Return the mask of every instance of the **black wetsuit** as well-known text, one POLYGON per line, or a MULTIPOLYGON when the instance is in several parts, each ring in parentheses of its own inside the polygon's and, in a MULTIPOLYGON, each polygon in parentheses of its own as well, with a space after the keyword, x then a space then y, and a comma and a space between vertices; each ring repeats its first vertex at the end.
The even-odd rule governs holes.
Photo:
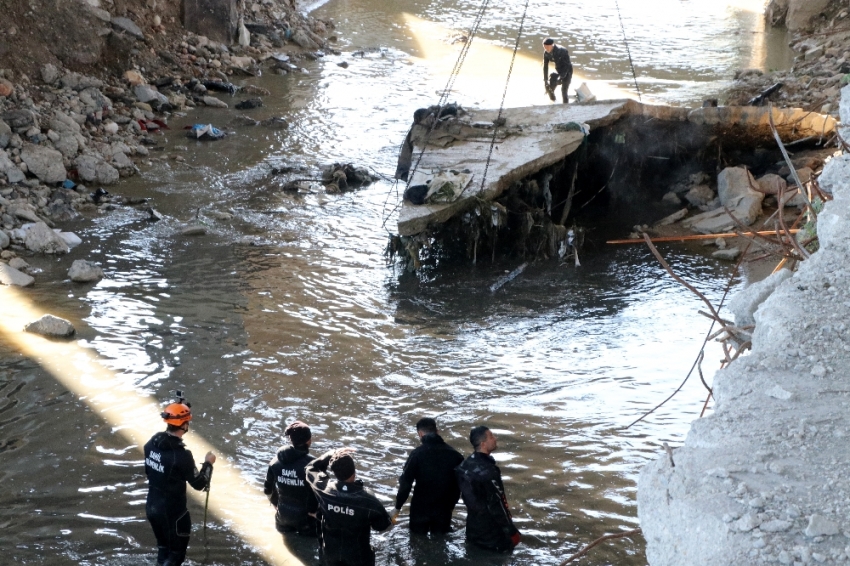
POLYGON ((514 546, 511 537, 518 532, 513 523, 506 499, 500 471, 492 457, 476 451, 466 459, 456 470, 462 497, 468 512, 466 531, 467 540, 481 547, 502 552, 511 550, 514 546))
POLYGON ((460 494, 454 469, 464 461, 460 453, 448 444, 436 433, 431 433, 422 437, 422 444, 411 452, 400 478, 395 507, 399 510, 405 504, 415 481, 415 487, 411 503, 410 518, 410 529, 415 532, 426 533, 430 531, 446 533, 451 531, 451 521, 452 513, 460 494))
POLYGON ((187 450, 181 439, 165 432, 159 432, 152 437, 144 447, 145 457, 145 471, 149 484, 146 506, 146 514, 154 532, 158 546, 157 565, 178 566, 184 561, 191 531, 191 520, 187 507, 186 483, 198 491, 208 487, 212 472, 212 465, 204 462, 199 472, 196 466, 191 452, 187 450))
POLYGON ((544 81, 548 85, 550 90, 554 92, 556 86, 560 83, 562 96, 564 104, 568 102, 568 90, 572 77, 573 69, 567 49, 556 44, 553 47, 551 53, 544 51, 544 61, 543 65, 544 81), (556 72, 549 75, 549 61, 554 62, 556 72))
POLYGON ((300 534, 314 536, 318 533, 316 520, 307 514, 316 512, 317 506, 316 499, 310 486, 306 483, 305 468, 314 457, 310 455, 307 448, 289 446, 279 450, 275 458, 270 462, 264 486, 264 492, 277 510, 275 517, 277 530, 282 533, 296 531, 300 534))
POLYGON ((321 549, 322 561, 325 566, 375 566, 375 555, 370 543, 370 530, 383 531, 391 526, 390 516, 375 496, 367 492, 360 480, 348 483, 332 480, 326 474, 331 454, 330 452, 308 464, 306 471, 307 479, 318 499, 321 531, 321 549))

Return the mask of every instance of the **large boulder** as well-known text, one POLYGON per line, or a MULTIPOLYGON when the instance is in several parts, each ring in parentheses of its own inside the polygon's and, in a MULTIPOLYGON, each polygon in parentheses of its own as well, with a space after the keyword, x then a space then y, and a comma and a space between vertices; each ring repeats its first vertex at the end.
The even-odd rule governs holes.
POLYGON ((0 118, 12 129, 17 132, 24 132, 33 127, 38 127, 38 123, 35 114, 29 110, 21 109, 11 109, 0 114, 0 118))
POLYGON ((63 239, 43 222, 37 222, 27 230, 24 242, 27 249, 37 253, 46 253, 50 254, 57 253, 69 253, 69 247, 63 239))
POLYGON ((61 85, 66 88, 70 88, 74 90, 79 91, 89 87, 100 88, 103 86, 104 82, 96 78, 83 75, 74 72, 70 72, 61 77, 61 85))
POLYGON ((144 40, 144 34, 140 28, 131 19, 124 17, 113 17, 111 23, 113 28, 119 31, 125 32, 139 39, 144 40))
POLYGON ((183 11, 182 15, 183 25, 185 29, 196 34, 229 46, 234 41, 238 20, 237 0, 183 0, 182 5, 183 11))
POLYGON ((317 50, 321 48, 321 45, 314 40, 303 28, 300 28, 295 30, 292 36, 292 41, 304 49, 313 50, 317 50))
POLYGON ((59 80, 60 76, 59 70, 52 63, 47 63, 41 67, 40 72, 42 79, 46 84, 53 85, 59 80))
POLYGON ((807 28, 815 17, 821 14, 828 6, 831 0, 788 0, 788 8, 785 20, 786 27, 793 31, 807 28))
POLYGON ((76 136, 68 133, 63 133, 59 135, 59 139, 53 142, 54 148, 60 152, 65 157, 70 159, 76 156, 79 151, 79 143, 76 136))
POLYGON ((34 282, 34 278, 4 263, 0 263, 0 282, 4 285, 10 285, 24 287, 31 286, 34 282))
POLYGON ((2 230, 0 230, 0 250, 9 247, 9 246, 11 242, 10 238, 6 232, 2 230))
POLYGON ((787 181, 780 176, 775 174, 768 174, 758 178, 757 183, 762 193, 769 195, 777 195, 781 192, 787 191, 787 181))
POLYGON ((5 175, 9 183, 19 183, 25 180, 25 175, 18 166, 13 163, 4 150, 0 150, 0 173, 5 175))
POLYGON ((106 96, 98 89, 93 87, 90 87, 83 90, 79 93, 79 99, 85 106, 86 113, 96 112, 102 110, 111 109, 113 106, 112 100, 106 96))
POLYGON ((103 270, 96 264, 83 260, 75 260, 68 272, 68 275, 71 280, 75 282, 92 282, 101 280, 104 276, 103 270))
POLYGON ((160 103, 167 103, 168 99, 165 95, 159 92, 155 86, 144 84, 141 84, 134 86, 133 91, 138 100, 143 103, 149 103, 157 100, 160 103))
POLYGON ((698 207, 705 206, 712 202, 716 196, 713 190, 708 185, 699 185, 691 188, 685 195, 685 199, 692 205, 698 207))
POLYGON ((63 338, 72 337, 75 333, 75 329, 70 321, 48 314, 35 321, 27 324, 23 329, 27 332, 34 333, 48 337, 63 338))
POLYGON ((8 208, 8 213, 14 217, 34 223, 42 221, 42 219, 38 216, 36 208, 28 202, 19 200, 12 204, 8 208))
POLYGON ((60 111, 56 111, 49 124, 50 129, 62 134, 66 133, 69 134, 81 134, 81 126, 70 116, 60 111))
POLYGON ((0 149, 4 149, 8 146, 12 136, 12 130, 10 126, 4 121, 0 118, 0 149))
POLYGON ((119 171, 111 165, 100 158, 92 155, 80 155, 74 162, 77 168, 79 178, 84 182, 89 183, 97 183, 107 185, 116 183, 120 177, 119 171))
POLYGON ((740 167, 729 167, 720 172, 718 179, 718 194, 721 204, 727 208, 744 224, 748 226, 752 224, 761 213, 764 194, 752 188, 759 186, 747 169, 740 167))
POLYGON ((59 151, 49 148, 30 144, 26 144, 21 151, 21 159, 27 166, 28 170, 44 183, 53 184, 61 182, 66 179, 66 173, 63 162, 63 156, 59 151))

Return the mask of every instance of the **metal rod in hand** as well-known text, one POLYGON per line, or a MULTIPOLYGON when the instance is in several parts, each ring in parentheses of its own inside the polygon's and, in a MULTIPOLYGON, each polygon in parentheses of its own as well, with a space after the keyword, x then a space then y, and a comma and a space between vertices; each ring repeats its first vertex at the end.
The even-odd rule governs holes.
POLYGON ((206 492, 207 490, 206 499, 204 513, 203 529, 206 531, 207 523, 207 516, 209 500, 210 490, 208 485, 206 492))
POLYGON ((207 524, 207 519, 209 500, 211 484, 211 475, 206 490, 206 496, 204 512, 203 529, 205 533, 207 524))

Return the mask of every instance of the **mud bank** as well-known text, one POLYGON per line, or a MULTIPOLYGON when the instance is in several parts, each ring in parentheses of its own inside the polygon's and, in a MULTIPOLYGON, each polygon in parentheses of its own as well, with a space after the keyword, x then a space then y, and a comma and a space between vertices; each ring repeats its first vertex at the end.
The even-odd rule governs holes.
MULTIPOLYGON (((683 445, 643 468, 638 487, 639 518, 647 543, 647 559, 654 566, 690 564, 717 565, 744 564, 840 564, 850 559, 850 504, 847 465, 848 392, 845 373, 850 364, 850 335, 847 328, 850 303, 844 300, 850 283, 850 156, 844 154, 828 162, 819 184, 834 196, 817 218, 820 250, 800 265, 796 272, 779 274, 742 292, 749 297, 760 296, 736 314, 736 320, 753 310, 756 324, 752 352, 716 374, 713 387, 716 403, 714 415, 695 421, 683 445)), ((850 121, 850 87, 842 90, 841 118, 850 121)))

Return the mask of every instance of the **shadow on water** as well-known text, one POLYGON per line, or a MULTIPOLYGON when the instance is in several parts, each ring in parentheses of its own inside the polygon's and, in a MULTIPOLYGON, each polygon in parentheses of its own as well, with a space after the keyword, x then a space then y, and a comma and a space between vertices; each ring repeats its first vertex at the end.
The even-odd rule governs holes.
MULTIPOLYGON (((414 51, 401 11, 440 23, 466 23, 473 9, 464 4, 406 1, 389 14, 382 3, 333 0, 319 11, 336 19, 345 57, 359 47, 384 46, 343 70, 334 59, 306 63, 310 75, 251 79, 276 93, 254 117, 285 116, 294 126, 289 130, 241 129, 215 146, 185 141, 179 130, 185 122, 230 120, 232 113, 207 110, 172 119, 173 131, 164 138, 167 154, 184 155, 189 167, 170 160, 153 163, 115 190, 129 196, 148 196, 167 219, 151 225, 141 210, 123 209, 70 226, 85 240, 68 258, 101 261, 108 276, 98 284, 74 285, 65 279, 69 262, 62 258, 26 258, 43 272, 28 295, 35 304, 75 323, 78 343, 95 351, 130 389, 166 400, 171 389, 185 389, 197 411, 195 430, 215 443, 223 457, 240 467, 246 484, 259 488, 288 418, 300 418, 314 427, 315 453, 343 444, 357 448, 358 473, 389 507, 403 461, 416 442, 412 424, 423 415, 437 415, 445 440, 466 454, 469 427, 486 422, 500 438, 499 462, 524 543, 508 558, 467 549, 463 536, 463 507, 456 511, 456 532, 441 540, 411 539, 403 527, 375 537, 379 564, 427 564, 554 565, 587 542, 608 532, 637 526, 635 484, 641 465, 658 455, 661 442, 681 442, 688 423, 698 415, 706 393, 696 380, 652 418, 625 432, 623 427, 675 389, 698 352, 708 323, 697 314, 701 302, 670 280, 644 248, 589 246, 578 269, 553 263, 537 264, 494 294, 488 287, 518 263, 443 264, 412 277, 384 265, 387 181, 344 196, 282 194, 271 167, 288 163, 308 168, 331 161, 349 161, 385 172, 394 170, 396 151, 415 108, 432 104, 446 77, 430 75, 426 64, 406 54, 414 51), (210 231, 202 238, 181 237, 177 232, 199 210, 210 231), (234 221, 220 221, 204 216, 206 210, 233 210, 234 221)), ((153 539, 144 517, 145 482, 140 455, 84 404, 0 339, 0 546, 14 562, 32 564, 135 564, 152 558, 153 539)), ((699 98, 751 54, 748 14, 733 11, 711 10, 703 27, 713 40, 676 42, 680 21, 671 18, 659 32, 668 54, 697 45, 729 55, 714 67, 689 50, 676 66, 634 49, 660 95, 675 100, 699 98)), ((575 10, 571 18, 556 16, 574 4, 538 10, 532 19, 534 35, 553 35, 550 20, 574 22, 575 58, 590 77, 618 81, 626 74, 608 8, 575 10)), ((203 509, 191 504, 197 527, 188 553, 192 564, 262 564, 256 554, 224 525, 213 521, 205 535, 199 530, 203 509)), ((688 248, 661 247, 674 269, 716 302, 732 271, 688 248)), ((588 564, 645 564, 641 540, 622 541, 594 550, 588 564)), ((496 45, 509 29, 517 6, 510 6, 484 33, 496 45)), ((530 59, 537 56, 537 38, 522 45, 530 59)), ((709 376, 719 349, 707 354, 705 369, 709 376)), ((637 13, 623 13, 627 26, 639 24, 637 13)), ((692 29, 700 18, 683 13, 692 29)), ((488 102, 478 90, 468 97, 488 102)))

